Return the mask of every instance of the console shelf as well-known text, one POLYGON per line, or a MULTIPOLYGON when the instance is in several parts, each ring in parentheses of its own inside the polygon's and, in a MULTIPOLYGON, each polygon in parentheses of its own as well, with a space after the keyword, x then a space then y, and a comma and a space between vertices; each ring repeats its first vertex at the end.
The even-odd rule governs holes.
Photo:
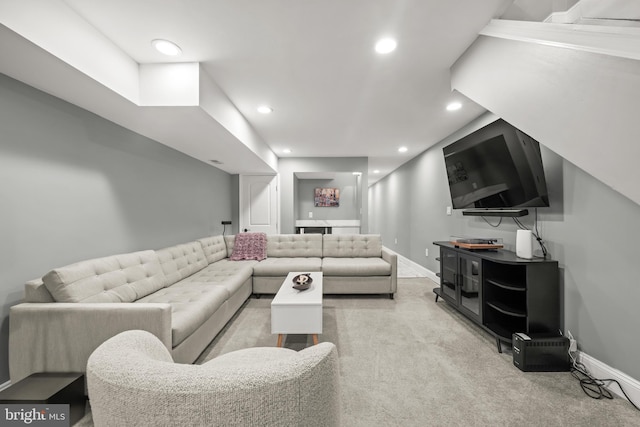
POLYGON ((501 353, 501 342, 511 343, 513 333, 522 332, 529 334, 557 334, 560 328, 560 302, 559 273, 557 261, 542 259, 529 260, 517 258, 515 253, 506 250, 492 251, 471 251, 455 246, 449 242, 434 242, 440 249, 440 287, 434 289, 437 301, 440 297, 495 337, 498 349, 501 353))
POLYGON ((508 290, 525 292, 527 287, 519 285, 514 285, 490 279, 486 279, 486 282, 504 289, 508 289, 508 290))
POLYGON ((502 313, 510 316, 519 317, 526 317, 526 312, 518 310, 518 309, 510 307, 506 305, 496 301, 492 302, 489 301, 485 303, 490 307, 502 313))

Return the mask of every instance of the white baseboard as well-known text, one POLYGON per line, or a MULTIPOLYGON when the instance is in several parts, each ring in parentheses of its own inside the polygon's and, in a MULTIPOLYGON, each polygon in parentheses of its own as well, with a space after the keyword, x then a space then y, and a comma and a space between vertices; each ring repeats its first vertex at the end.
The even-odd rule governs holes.
MULTIPOLYGON (((419 267, 419 270, 417 267, 416 270, 418 270, 428 278, 438 284, 440 284, 440 279, 436 274, 436 273, 424 267, 414 263, 415 265, 419 267)), ((413 263, 413 262, 409 260, 409 261, 413 263)))
MULTIPOLYGON (((595 378, 600 379, 615 379, 620 383, 628 397, 638 406, 640 406, 640 381, 639 381, 616 369, 611 367, 587 354, 579 351, 577 360, 585 366, 590 374, 595 378)), ((611 392, 624 399, 626 399, 619 387, 614 382, 607 386, 611 392)))
POLYGON ((437 276, 434 272, 411 260, 386 247, 384 248, 392 253, 397 255, 399 262, 401 259, 403 263, 410 265, 413 270, 422 275, 439 284, 441 279, 437 276))
POLYGON ((11 381, 9 380, 4 383, 0 384, 0 391, 4 390, 10 386, 11 385, 11 381))

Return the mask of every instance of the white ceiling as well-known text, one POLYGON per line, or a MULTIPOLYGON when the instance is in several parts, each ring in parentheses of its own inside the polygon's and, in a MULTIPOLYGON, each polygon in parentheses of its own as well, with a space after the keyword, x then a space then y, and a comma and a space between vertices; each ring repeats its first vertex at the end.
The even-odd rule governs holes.
MULTIPOLYGON (((91 29, 96 30, 136 63, 197 62, 248 123, 255 147, 263 143, 278 157, 369 157, 369 185, 482 114, 485 110, 459 94, 451 92, 449 69, 491 19, 501 16, 513 1, 506 0, 123 0, 65 0, 57 3, 71 8, 91 29), (150 41, 157 38, 171 39, 182 48, 183 53, 178 59, 163 57, 152 49, 150 41), (375 53, 372 46, 381 36, 392 36, 399 42, 396 51, 384 56, 375 53), (456 112, 447 112, 444 107, 452 100, 462 101, 464 107, 456 112), (255 108, 264 102, 275 108, 271 115, 260 115, 255 108), (397 152, 399 146, 409 147, 404 155, 397 152), (284 147, 292 150, 291 154, 283 154, 284 147)), ((261 159, 266 156, 227 126, 202 125, 202 114, 181 121, 180 114, 175 115, 171 125, 153 126, 154 121, 141 125, 151 113, 145 112, 142 118, 130 118, 137 113, 127 110, 127 117, 120 117, 122 105, 101 101, 97 93, 91 101, 76 101, 80 96, 54 94, 202 160, 219 159, 225 163, 220 168, 232 173, 245 172, 236 158, 250 149, 261 159), (207 152, 192 145, 210 144, 215 150, 207 152), (210 141, 212 135, 225 142, 222 146, 210 141), (187 125, 189 129, 182 134, 178 129, 187 125)), ((1 0, 0 12, 11 11, 0 15, 3 24, 55 55, 55 49, 28 36, 37 30, 24 27, 39 25, 40 40, 54 40, 60 29, 60 20, 23 19, 19 11, 36 15, 34 5, 45 0, 1 0)), ((0 71, 18 78, 23 73, 8 66, 0 71)), ((98 51, 93 58, 90 51, 83 54, 86 62, 102 60, 98 51)), ((166 121, 167 111, 159 108, 162 122, 166 121)))

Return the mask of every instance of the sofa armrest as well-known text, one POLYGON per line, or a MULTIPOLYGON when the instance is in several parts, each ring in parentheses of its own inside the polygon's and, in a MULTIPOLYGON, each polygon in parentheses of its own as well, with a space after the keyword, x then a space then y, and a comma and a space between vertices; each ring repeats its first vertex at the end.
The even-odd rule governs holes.
POLYGON ((382 259, 388 262, 391 266, 391 294, 396 293, 397 289, 397 255, 386 248, 384 246, 382 249, 382 259))
POLYGON ((23 303, 10 307, 9 342, 9 364, 11 381, 15 382, 35 372, 85 372, 87 360, 92 352, 107 339, 125 330, 138 329, 145 330, 157 336, 167 348, 171 351, 171 308, 169 304, 156 303, 23 303))

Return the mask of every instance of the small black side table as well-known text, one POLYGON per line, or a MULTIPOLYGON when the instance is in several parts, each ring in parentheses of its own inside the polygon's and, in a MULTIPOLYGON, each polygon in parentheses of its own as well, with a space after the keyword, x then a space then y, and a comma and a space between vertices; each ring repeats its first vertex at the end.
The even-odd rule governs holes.
POLYGON ((0 403, 9 404, 19 404, 23 403, 34 404, 70 404, 70 424, 71 426, 82 418, 85 413, 86 398, 85 393, 84 375, 81 373, 34 373, 0 392, 0 403))

